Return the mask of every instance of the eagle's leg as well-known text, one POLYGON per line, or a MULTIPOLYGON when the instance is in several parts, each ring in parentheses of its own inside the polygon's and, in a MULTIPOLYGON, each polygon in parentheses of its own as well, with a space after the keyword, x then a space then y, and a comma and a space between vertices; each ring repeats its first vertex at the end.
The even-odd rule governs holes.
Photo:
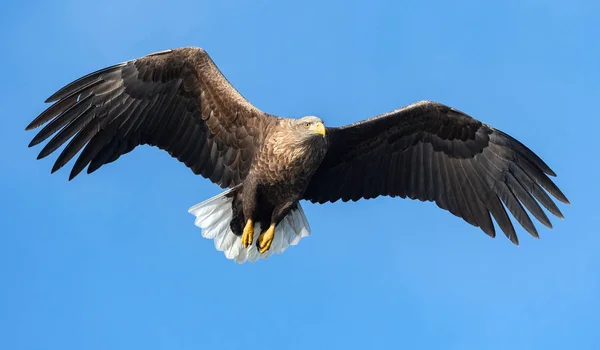
POLYGON ((257 191, 256 182, 251 179, 247 178, 244 183, 243 187, 240 194, 242 202, 242 210, 244 218, 246 221, 242 234, 241 241, 243 247, 247 248, 251 246, 254 239, 254 229, 257 211, 257 191))
POLYGON ((275 224, 271 224, 269 228, 265 231, 260 234, 257 241, 258 247, 260 254, 262 254, 269 250, 273 241, 275 232, 275 224))
POLYGON ((244 227, 241 239, 242 245, 246 248, 247 248, 252 244, 254 236, 254 224, 252 219, 249 219, 244 227))
POLYGON ((278 225, 285 216, 289 213, 291 209, 297 201, 297 199, 293 199, 283 203, 275 207, 272 214, 271 219, 271 224, 269 228, 265 231, 260 234, 257 241, 257 245, 260 253, 262 254, 269 250, 274 239, 276 225, 278 225))

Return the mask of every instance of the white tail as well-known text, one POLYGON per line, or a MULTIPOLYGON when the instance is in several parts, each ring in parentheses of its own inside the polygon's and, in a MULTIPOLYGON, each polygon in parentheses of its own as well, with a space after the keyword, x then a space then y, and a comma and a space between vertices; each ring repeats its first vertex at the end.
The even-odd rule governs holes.
POLYGON ((281 254, 290 246, 298 244, 300 240, 310 234, 310 227, 303 210, 298 202, 297 209, 292 210, 276 227, 275 236, 270 249, 262 255, 257 251, 256 242, 260 233, 260 225, 256 224, 253 244, 247 248, 242 247, 240 236, 236 236, 231 230, 230 225, 232 218, 232 205, 233 197, 225 196, 236 188, 226 191, 192 207, 187 211, 196 217, 195 225, 201 228, 203 237, 214 240, 215 247, 219 251, 223 251, 227 259, 232 259, 239 263, 252 262, 261 258, 265 259, 276 253, 281 254))

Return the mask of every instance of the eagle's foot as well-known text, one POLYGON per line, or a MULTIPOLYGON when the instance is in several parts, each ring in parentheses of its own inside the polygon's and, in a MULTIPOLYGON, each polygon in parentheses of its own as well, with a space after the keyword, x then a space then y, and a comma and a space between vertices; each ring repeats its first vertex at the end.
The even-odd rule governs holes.
POLYGON ((253 220, 249 219, 246 224, 243 230, 243 233, 241 239, 242 245, 246 248, 247 248, 252 244, 254 235, 254 225, 253 220))
POLYGON ((275 225, 272 224, 268 229, 260 234, 257 241, 258 246, 260 254, 262 254, 269 250, 273 241, 274 237, 275 229, 275 225))

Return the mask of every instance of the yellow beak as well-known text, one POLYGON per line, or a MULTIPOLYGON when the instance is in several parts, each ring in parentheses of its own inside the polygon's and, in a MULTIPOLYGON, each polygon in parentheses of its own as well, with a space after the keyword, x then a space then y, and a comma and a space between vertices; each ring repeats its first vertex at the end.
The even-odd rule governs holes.
POLYGON ((323 123, 315 123, 313 127, 313 131, 318 134, 324 136, 326 135, 326 129, 323 123))

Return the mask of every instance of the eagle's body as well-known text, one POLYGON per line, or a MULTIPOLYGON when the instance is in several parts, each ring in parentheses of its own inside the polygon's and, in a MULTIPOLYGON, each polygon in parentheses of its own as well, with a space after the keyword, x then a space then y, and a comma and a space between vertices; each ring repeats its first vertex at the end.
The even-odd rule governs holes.
POLYGON ((306 117, 298 119, 282 118, 261 111, 248 102, 228 82, 205 51, 199 48, 181 48, 156 53, 99 70, 70 83, 45 101, 54 103, 27 126, 28 130, 46 124, 29 145, 35 145, 54 135, 42 150, 38 158, 47 156, 69 141, 55 163, 52 172, 58 170, 81 151, 71 171, 70 180, 86 168, 89 174, 143 144, 155 146, 166 151, 193 171, 228 190, 189 209, 205 237, 214 239, 215 246, 229 258, 241 262, 269 256, 274 252, 280 253, 309 234, 310 229, 299 201, 304 200, 320 203, 374 198, 382 195, 431 201, 494 237, 496 233, 491 216, 513 243, 518 243, 517 235, 504 207, 508 208, 519 223, 536 238, 537 231, 522 205, 544 225, 551 227, 550 221, 538 203, 560 218, 562 214, 547 192, 566 204, 568 200, 548 176, 555 176, 554 172, 532 151, 510 136, 455 109, 436 102, 423 101, 353 124, 341 127, 325 127, 318 117, 306 117))
POLYGON ((247 175, 239 187, 233 191, 233 219, 231 227, 234 234, 242 236, 244 225, 250 218, 255 222, 260 224, 261 231, 266 229, 272 224, 277 225, 301 199, 313 175, 326 154, 326 140, 325 135, 316 133, 307 135, 302 131, 313 123, 322 126, 322 122, 317 117, 306 117, 299 120, 287 119, 279 119, 275 121, 273 127, 268 127, 264 138, 257 150, 247 175))

